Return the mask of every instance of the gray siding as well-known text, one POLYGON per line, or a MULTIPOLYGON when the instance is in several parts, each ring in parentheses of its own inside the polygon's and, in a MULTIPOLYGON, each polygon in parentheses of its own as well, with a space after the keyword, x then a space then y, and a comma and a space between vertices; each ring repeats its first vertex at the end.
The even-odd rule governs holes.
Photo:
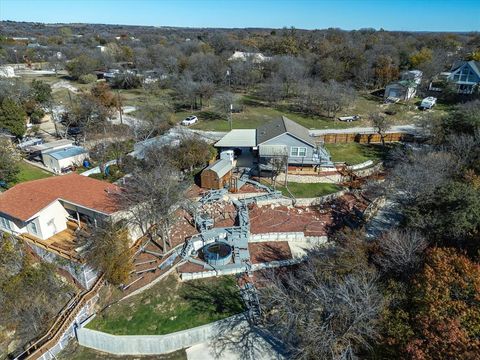
POLYGON ((294 137, 287 133, 285 133, 277 137, 269 140, 258 146, 260 147, 263 145, 286 145, 288 148, 288 152, 289 156, 288 163, 291 164, 316 164, 319 162, 313 160, 313 155, 315 148, 308 144, 294 137), (306 155, 304 158, 300 157, 294 157, 290 156, 292 147, 306 147, 306 155))

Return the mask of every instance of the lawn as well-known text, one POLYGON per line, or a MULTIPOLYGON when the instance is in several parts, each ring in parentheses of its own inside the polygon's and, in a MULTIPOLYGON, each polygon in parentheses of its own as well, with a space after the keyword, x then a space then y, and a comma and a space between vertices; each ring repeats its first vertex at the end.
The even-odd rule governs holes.
POLYGON ((53 174, 32 165, 23 161, 21 161, 19 165, 20 169, 17 180, 13 185, 23 182, 27 181, 40 179, 45 178, 52 176, 53 176, 53 174))
POLYGON ((176 351, 168 354, 144 356, 136 355, 126 356, 128 355, 116 356, 111 354, 105 353, 81 346, 75 341, 71 341, 65 349, 57 355, 57 360, 112 360, 116 359, 127 360, 187 360, 186 352, 183 350, 176 351))
MULTIPOLYGON (((337 192, 343 188, 335 184, 327 183, 301 183, 289 182, 288 187, 291 193, 297 198, 313 198, 322 196, 337 192)), ((282 186, 277 186, 277 190, 281 190, 283 195, 288 197, 290 196, 286 188, 282 186)))
POLYGON ((332 158, 332 161, 337 162, 344 162, 350 165, 354 165, 370 160, 377 161, 381 159, 384 154, 384 150, 381 145, 366 144, 352 143, 340 143, 336 144, 325 144, 325 146, 330 153, 332 158))
POLYGON ((157 335, 166 334, 206 324, 225 318, 243 311, 243 305, 234 277, 223 277, 185 282, 181 282, 173 275, 160 282, 150 289, 136 296, 111 306, 105 311, 95 317, 86 327, 118 335, 157 335))

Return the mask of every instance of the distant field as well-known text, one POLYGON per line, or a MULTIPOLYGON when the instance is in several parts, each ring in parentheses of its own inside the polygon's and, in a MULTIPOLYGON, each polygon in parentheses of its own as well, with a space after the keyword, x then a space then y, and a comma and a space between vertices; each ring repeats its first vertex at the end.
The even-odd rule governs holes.
POLYGON ((23 161, 21 161, 19 165, 20 167, 20 172, 18 176, 18 178, 15 184, 11 184, 14 185, 23 182, 27 181, 40 179, 49 177, 53 176, 53 174, 34 166, 27 163, 23 161))
POLYGON ((219 320, 243 311, 243 305, 234 277, 223 277, 185 282, 180 282, 175 276, 170 276, 150 289, 134 297, 111 306, 103 313, 99 314, 86 327, 118 335, 157 335, 166 334, 199 326, 219 320))

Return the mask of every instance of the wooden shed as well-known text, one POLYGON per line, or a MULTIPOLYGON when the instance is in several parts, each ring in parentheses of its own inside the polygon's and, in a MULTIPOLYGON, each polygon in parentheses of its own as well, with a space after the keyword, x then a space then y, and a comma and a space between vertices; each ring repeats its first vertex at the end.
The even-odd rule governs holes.
POLYGON ((227 160, 221 159, 210 165, 202 171, 201 176, 201 187, 209 189, 220 189, 225 187, 229 183, 232 176, 232 172, 233 166, 231 162, 227 160))

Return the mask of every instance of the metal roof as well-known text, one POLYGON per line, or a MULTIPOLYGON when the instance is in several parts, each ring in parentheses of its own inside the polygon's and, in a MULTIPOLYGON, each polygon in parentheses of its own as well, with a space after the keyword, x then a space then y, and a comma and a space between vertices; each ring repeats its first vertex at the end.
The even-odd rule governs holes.
POLYGON ((88 151, 81 147, 75 146, 71 146, 73 147, 70 147, 58 150, 54 150, 46 153, 43 155, 48 155, 58 160, 60 160, 87 153, 87 152, 88 151))
POLYGON ((232 163, 227 160, 222 159, 218 160, 214 163, 208 166, 205 170, 209 170, 213 171, 217 173, 218 177, 222 177, 230 171, 233 167, 232 163))
POLYGON ((62 140, 59 140, 47 143, 36 145, 29 147, 30 152, 31 151, 46 151, 53 148, 71 145, 73 144, 73 140, 64 139, 60 139, 62 140))
POLYGON ((256 129, 234 129, 228 133, 213 146, 218 147, 256 147, 256 129))
POLYGON ((291 120, 284 116, 280 118, 269 122, 257 128, 256 134, 257 146, 282 134, 287 133, 313 146, 314 146, 313 140, 310 138, 308 129, 291 120))

